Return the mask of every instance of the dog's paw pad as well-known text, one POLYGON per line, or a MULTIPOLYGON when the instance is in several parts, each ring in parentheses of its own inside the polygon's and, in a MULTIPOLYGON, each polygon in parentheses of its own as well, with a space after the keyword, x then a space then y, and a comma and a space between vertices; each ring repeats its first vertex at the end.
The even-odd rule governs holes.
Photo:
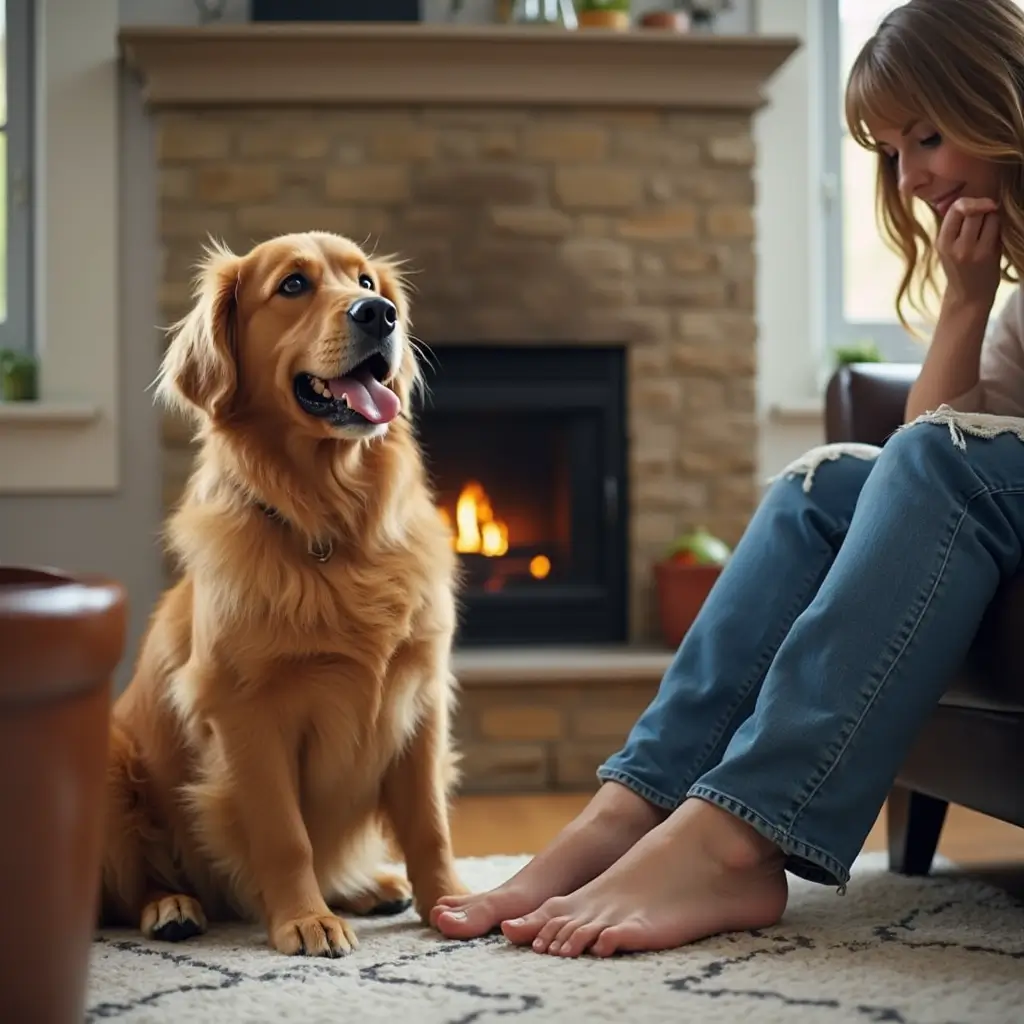
POLYGON ((395 916, 403 913, 411 907, 413 902, 411 897, 383 901, 375 904, 365 913, 369 916, 395 916))
POLYGON ((204 933, 207 928, 207 921, 200 903, 191 897, 182 895, 173 895, 152 901, 143 909, 141 921, 141 930, 147 938, 171 942, 180 942, 204 933))
POLYGON ((192 920, 171 921, 155 929, 153 933, 153 938, 171 942, 180 942, 196 936, 202 934, 203 930, 198 923, 192 920))

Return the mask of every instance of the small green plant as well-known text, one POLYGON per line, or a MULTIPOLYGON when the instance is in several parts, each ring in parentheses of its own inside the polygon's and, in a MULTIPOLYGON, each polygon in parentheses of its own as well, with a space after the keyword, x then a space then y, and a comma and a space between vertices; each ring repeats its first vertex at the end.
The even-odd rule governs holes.
POLYGON ((36 359, 29 354, 4 348, 0 353, 0 401, 12 402, 37 400, 38 395, 38 376, 36 359))
POLYGON ((836 346, 834 350, 834 358, 837 367, 858 363, 880 363, 885 361, 883 355, 875 342, 870 339, 865 339, 857 342, 836 346))
POLYGON ((575 7, 578 12, 588 11, 607 12, 618 12, 629 13, 631 4, 631 0, 575 0, 575 7))

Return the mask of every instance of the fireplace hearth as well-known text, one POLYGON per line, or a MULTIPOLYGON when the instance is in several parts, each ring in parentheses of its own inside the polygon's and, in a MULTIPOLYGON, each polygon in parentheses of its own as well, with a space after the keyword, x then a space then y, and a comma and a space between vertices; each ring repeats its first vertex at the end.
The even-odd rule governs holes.
POLYGON ((463 571, 459 644, 464 647, 552 644, 605 644, 627 639, 625 351, 609 347, 488 345, 432 345, 426 364, 426 393, 418 410, 419 434, 441 515, 449 529, 463 571))

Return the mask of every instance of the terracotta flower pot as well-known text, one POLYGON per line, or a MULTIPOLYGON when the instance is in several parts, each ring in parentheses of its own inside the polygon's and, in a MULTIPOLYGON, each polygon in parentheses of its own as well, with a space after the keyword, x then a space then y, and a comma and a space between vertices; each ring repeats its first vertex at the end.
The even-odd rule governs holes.
POLYGON ((644 28, 660 29, 686 33, 690 27, 690 18, 684 11, 666 11, 655 11, 644 14, 640 19, 640 25, 644 28))
POLYGON ((688 630, 693 623, 722 570, 720 565, 685 564, 671 560, 664 560, 654 564, 660 626, 664 642, 673 649, 677 648, 688 630))
POLYGON ((584 10, 577 14, 578 27, 583 28, 597 28, 624 31, 628 30, 630 26, 630 17, 628 13, 623 11, 612 11, 584 10))
POLYGON ((126 623, 125 595, 118 583, 90 578, 76 579, 55 571, 0 566, 0 824, 0 906, 4 908, 7 936, 0 949, 0 1021, 40 1024, 78 1024, 83 1018, 90 952, 98 915, 105 770, 111 697, 110 680, 123 652, 126 623))

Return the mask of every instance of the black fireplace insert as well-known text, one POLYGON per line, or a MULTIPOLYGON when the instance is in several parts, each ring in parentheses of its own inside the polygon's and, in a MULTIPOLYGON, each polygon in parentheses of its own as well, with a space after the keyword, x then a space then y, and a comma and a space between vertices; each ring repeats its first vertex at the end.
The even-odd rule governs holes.
POLYGON ((432 344, 424 363, 427 389, 417 411, 419 435, 442 517, 447 524, 463 570, 458 645, 464 647, 495 645, 602 644, 625 641, 627 629, 626 516, 625 352, 622 348, 569 346, 555 347, 432 344))

